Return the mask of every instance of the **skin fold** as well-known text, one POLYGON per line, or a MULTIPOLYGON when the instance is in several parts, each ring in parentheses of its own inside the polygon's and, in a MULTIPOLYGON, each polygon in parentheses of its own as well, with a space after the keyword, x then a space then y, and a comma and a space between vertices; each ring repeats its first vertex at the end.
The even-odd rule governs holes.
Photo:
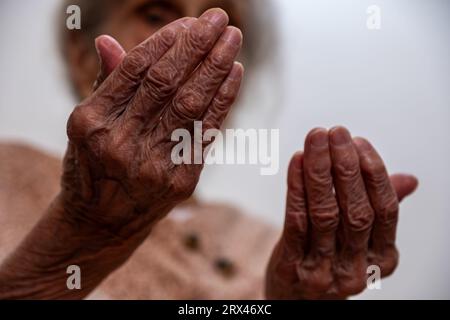
MULTIPOLYGON (((45 215, 20 246, 0 268, 0 299, 22 298, 41 299, 73 299, 86 297, 109 274, 123 264, 150 233, 153 227, 177 205, 191 196, 200 178, 202 165, 173 165, 170 156, 174 143, 170 138, 175 129, 183 128, 192 131, 194 120, 203 121, 203 129, 220 128, 238 94, 244 71, 242 65, 235 61, 243 42, 241 30, 228 26, 229 18, 221 9, 210 9, 198 18, 182 18, 168 25, 127 53, 113 37, 103 36, 96 38, 96 46, 101 64, 100 72, 94 85, 94 92, 74 109, 67 126, 69 141, 61 184, 61 191, 45 215), (74 291, 66 290, 67 265, 79 265, 83 271, 83 289, 74 291)), ((401 175, 389 177, 382 160, 370 143, 362 138, 352 138, 346 128, 337 127, 331 130, 315 129, 306 138, 304 151, 293 156, 288 172, 288 188, 285 227, 267 268, 266 297, 277 299, 308 299, 345 298, 364 290, 367 277, 367 265, 379 264, 383 277, 392 274, 399 260, 395 240, 399 201, 416 189, 417 180, 411 176, 401 175)))

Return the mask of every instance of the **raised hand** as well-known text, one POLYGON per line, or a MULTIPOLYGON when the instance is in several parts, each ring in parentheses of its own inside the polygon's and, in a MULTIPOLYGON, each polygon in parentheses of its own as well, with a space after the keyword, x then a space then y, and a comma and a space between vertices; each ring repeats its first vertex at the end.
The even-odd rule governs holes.
POLYGON ((107 36, 97 37, 96 44, 101 62, 101 69, 92 95, 75 108, 68 122, 69 145, 65 157, 61 191, 42 218, 15 251, 0 267, 0 299, 25 298, 29 299, 84 298, 107 276, 125 262, 150 232, 155 223, 180 202, 190 196, 198 181, 203 165, 175 165, 170 157, 175 143, 170 140, 175 129, 194 130, 194 121, 203 121, 203 129, 219 128, 237 95, 243 74, 243 67, 235 61, 242 44, 242 33, 234 27, 228 27, 228 16, 221 9, 210 9, 199 18, 183 18, 163 28, 127 54, 115 40, 107 36), (82 284, 80 290, 69 290, 66 283, 68 266, 78 266, 82 273, 82 284))
POLYGON ((304 153, 298 152, 291 161, 288 174, 288 190, 284 231, 280 240, 275 249, 268 267, 266 291, 268 298, 295 299, 330 299, 343 298, 360 293, 367 287, 367 266, 378 265, 383 277, 390 275, 395 269, 398 263, 398 252, 395 245, 396 230, 399 211, 399 201, 414 191, 417 186, 417 181, 413 176, 399 175, 389 177, 382 159, 367 140, 360 138, 353 139, 347 129, 338 126, 329 132, 324 129, 314 129, 306 139, 304 153))
POLYGON ((243 74, 243 67, 235 61, 242 44, 242 33, 234 27, 227 27, 228 19, 226 13, 219 9, 211 9, 198 18, 184 18, 165 27, 126 55, 118 44, 111 39, 99 38, 96 44, 103 62, 101 72, 93 94, 74 109, 68 123, 69 146, 65 161, 62 199, 71 219, 85 221, 107 228, 124 237, 151 226, 166 214, 177 204, 191 195, 196 186, 202 169, 201 165, 174 165, 171 160, 171 151, 176 142, 171 142, 171 135, 174 130, 182 128, 192 130, 194 120, 204 121, 203 128, 219 128, 237 95, 243 74), (110 46, 110 54, 106 55, 104 46, 110 46))

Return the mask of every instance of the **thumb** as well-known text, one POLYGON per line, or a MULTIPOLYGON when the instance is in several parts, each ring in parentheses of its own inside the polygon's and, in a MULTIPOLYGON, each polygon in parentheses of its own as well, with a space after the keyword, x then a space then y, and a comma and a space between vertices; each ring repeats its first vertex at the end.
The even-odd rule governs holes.
POLYGON ((101 35, 95 39, 95 45, 99 59, 100 65, 100 70, 95 83, 94 84, 94 90, 96 90, 103 82, 121 62, 124 57, 125 57, 126 53, 122 47, 115 39, 110 36, 106 35, 101 35))
POLYGON ((406 197, 413 193, 416 189, 418 185, 418 181, 416 177, 411 175, 403 174, 395 174, 390 177, 390 179, 395 191, 396 191, 399 202, 400 202, 406 197))

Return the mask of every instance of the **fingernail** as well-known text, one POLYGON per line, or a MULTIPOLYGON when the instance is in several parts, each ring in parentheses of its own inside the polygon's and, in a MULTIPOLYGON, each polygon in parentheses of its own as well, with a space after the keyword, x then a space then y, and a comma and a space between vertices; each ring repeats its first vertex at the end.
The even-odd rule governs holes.
POLYGON ((332 144, 336 146, 346 145, 347 144, 351 142, 351 138, 350 134, 347 129, 346 129, 342 127, 337 127, 333 129, 332 128, 330 135, 330 139, 332 144))
POLYGON ((321 128, 317 128, 319 129, 314 130, 310 137, 310 142, 312 146, 318 147, 322 147, 327 145, 328 143, 328 134, 327 130, 321 128))
POLYGON ((228 27, 223 34, 221 38, 222 38, 222 40, 226 42, 236 46, 240 46, 242 43, 243 38, 242 33, 238 28, 234 27, 228 27))
POLYGON ((201 15, 200 19, 202 19, 208 21, 212 24, 218 27, 223 27, 227 25, 229 21, 228 14, 227 16, 226 12, 221 9, 217 8, 213 8, 215 9, 210 9, 201 15))

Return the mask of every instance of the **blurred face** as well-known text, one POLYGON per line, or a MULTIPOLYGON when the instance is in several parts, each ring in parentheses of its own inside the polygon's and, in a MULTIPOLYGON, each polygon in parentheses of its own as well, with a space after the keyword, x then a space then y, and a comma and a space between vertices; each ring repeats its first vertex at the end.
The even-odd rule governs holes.
POLYGON ((156 31, 165 25, 175 20, 186 16, 197 17, 201 15, 206 10, 213 7, 222 7, 230 16, 230 23, 241 28, 241 18, 236 5, 237 1, 225 0, 127 0, 116 8, 104 26, 104 33, 108 33, 117 39, 123 46, 126 51, 131 49, 143 41, 156 31))
MULTIPOLYGON (((143 41, 163 26, 175 20, 186 16, 197 17, 201 15, 205 10, 215 7, 219 7, 225 10, 230 16, 230 24, 240 28, 242 28, 243 3, 246 1, 238 0, 124 0, 113 6, 111 12, 100 28, 100 33, 104 34, 108 34, 116 38, 127 52, 143 41)), ((79 93, 83 98, 89 94, 99 68, 96 53, 91 50, 80 50, 85 53, 82 58, 78 55, 77 59, 69 59, 71 73, 79 73, 72 75, 79 93)), ((73 46, 69 50, 79 50, 79 49, 73 46)), ((85 44, 91 47, 92 44, 85 44)))

